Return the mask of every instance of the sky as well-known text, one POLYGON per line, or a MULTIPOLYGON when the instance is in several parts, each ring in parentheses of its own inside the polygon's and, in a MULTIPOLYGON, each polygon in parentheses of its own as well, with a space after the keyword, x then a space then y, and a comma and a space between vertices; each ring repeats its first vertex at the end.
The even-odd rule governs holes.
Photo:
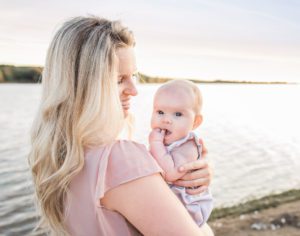
POLYGON ((101 16, 114 20, 120 20, 134 32, 137 41, 136 50, 138 68, 141 73, 153 76, 210 80, 222 79, 227 80, 266 81, 287 81, 300 82, 300 0, 294 0, 197 0, 187 0, 183 1, 169 0, 129 0, 125 1, 109 0, 87 0, 83 1, 73 0, 53 0, 49 1, 31 0, 0 0, 0 64, 27 65, 34 65, 43 66, 48 46, 55 32, 63 22, 71 17, 93 15, 101 16))

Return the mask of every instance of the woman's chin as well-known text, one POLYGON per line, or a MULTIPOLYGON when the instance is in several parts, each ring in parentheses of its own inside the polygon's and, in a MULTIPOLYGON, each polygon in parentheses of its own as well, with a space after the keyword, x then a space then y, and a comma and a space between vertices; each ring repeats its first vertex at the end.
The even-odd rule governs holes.
POLYGON ((129 115, 129 109, 123 109, 123 113, 125 118, 129 115))

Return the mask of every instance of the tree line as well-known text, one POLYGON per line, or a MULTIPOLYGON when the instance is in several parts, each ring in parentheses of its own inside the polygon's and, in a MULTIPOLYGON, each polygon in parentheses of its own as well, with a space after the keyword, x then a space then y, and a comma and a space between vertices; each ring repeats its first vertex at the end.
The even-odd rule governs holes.
POLYGON ((30 83, 36 83, 40 81, 41 79, 42 67, 30 67, 22 66, 4 65, 0 65, 0 82, 11 82, 30 83))

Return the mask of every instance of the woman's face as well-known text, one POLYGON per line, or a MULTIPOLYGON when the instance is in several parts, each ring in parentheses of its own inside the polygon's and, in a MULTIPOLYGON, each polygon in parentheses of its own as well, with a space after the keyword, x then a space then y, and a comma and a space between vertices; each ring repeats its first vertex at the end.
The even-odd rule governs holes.
POLYGON ((136 77, 137 71, 134 51, 132 47, 126 47, 124 48, 119 48, 116 53, 118 58, 119 63, 118 74, 118 79, 119 95, 125 117, 128 115, 130 107, 130 102, 131 96, 136 96, 138 92, 137 93, 136 82, 136 77))

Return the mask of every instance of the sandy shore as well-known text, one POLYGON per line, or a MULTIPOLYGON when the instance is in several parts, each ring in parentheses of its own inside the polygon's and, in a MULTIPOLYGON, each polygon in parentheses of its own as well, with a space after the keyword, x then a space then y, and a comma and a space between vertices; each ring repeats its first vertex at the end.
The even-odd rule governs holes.
MULTIPOLYGON (((226 216, 219 218, 210 220, 209 224, 213 230, 216 236, 285 236, 300 236, 300 199, 293 199, 292 201, 286 202, 282 202, 274 205, 271 201, 267 209, 263 209, 255 210, 251 212, 240 214, 235 213, 230 216, 226 216)), ((241 209, 243 206, 241 204, 241 209)))

